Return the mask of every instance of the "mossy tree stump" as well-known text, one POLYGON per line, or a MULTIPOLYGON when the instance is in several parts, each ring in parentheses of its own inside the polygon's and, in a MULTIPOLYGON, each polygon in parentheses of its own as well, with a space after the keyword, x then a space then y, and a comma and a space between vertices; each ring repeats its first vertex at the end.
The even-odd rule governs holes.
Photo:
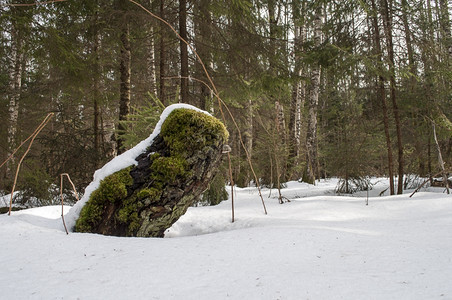
POLYGON ((180 108, 172 111, 163 123, 161 130, 147 150, 136 158, 138 164, 121 170, 105 178, 91 195, 88 201, 83 207, 75 226, 75 232, 87 232, 118 236, 159 237, 163 237, 165 230, 178 220, 201 194, 206 188, 218 169, 222 159, 222 149, 228 138, 228 132, 220 121, 210 115, 190 109, 180 108))

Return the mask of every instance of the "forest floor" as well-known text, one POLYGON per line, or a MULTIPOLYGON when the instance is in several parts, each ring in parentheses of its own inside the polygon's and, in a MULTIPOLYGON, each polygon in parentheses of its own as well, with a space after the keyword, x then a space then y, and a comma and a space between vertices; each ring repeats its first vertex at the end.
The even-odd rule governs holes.
POLYGON ((55 206, 36 208, 13 212, 12 216, 0 215, 0 299, 7 299, 440 299, 452 299, 452 195, 445 194, 441 188, 426 188, 409 199, 409 194, 394 196, 378 196, 387 186, 382 178, 370 193, 367 206, 367 192, 348 196, 338 196, 333 193, 338 180, 321 180, 316 186, 291 181, 281 193, 291 201, 278 205, 277 190, 263 189, 262 193, 268 212, 264 214, 260 196, 255 188, 235 189, 235 222, 231 224, 231 199, 213 207, 192 207, 166 234, 166 238, 122 238, 80 233, 65 233, 61 221, 61 207, 55 206))

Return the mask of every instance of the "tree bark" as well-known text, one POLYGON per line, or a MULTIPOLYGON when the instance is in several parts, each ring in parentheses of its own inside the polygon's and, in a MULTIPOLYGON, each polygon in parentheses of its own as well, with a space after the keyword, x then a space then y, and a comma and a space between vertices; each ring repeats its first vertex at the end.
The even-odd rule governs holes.
POLYGON ((401 131, 401 122, 399 114, 399 110, 397 101, 396 96, 396 87, 394 55, 393 37, 392 28, 392 0, 381 0, 383 19, 384 28, 386 39, 387 48, 388 56, 388 60, 390 72, 390 95, 395 122, 397 138, 398 158, 398 181, 397 194, 402 194, 403 192, 404 161, 403 152, 402 136, 401 131))
MULTIPOLYGON (((164 23, 160 22, 160 36, 159 59, 159 100, 165 105, 167 105, 166 94, 165 80, 166 72, 166 54, 165 35, 164 33, 166 28, 164 23)), ((160 17, 165 20, 165 0, 160 0, 160 5, 159 9, 160 17)))
MULTIPOLYGON (((317 63, 312 66, 311 75, 311 85, 309 97, 309 109, 307 133, 306 139, 307 161, 307 167, 304 181, 314 184, 319 170, 318 171, 317 134, 317 118, 318 104, 320 85, 320 78, 321 72, 320 65, 317 63)), ((316 47, 320 46, 322 38, 322 8, 320 4, 316 9, 314 23, 314 43, 316 47)))
POLYGON ((274 77, 276 74, 275 69, 276 49, 276 41, 277 35, 276 37, 278 21, 276 14, 276 1, 274 0, 268 0, 269 30, 269 38, 270 36, 269 47, 270 51, 269 60, 270 71, 274 77))
MULTIPOLYGON (((253 104, 251 99, 249 99, 246 104, 245 107, 246 112, 245 119, 245 128, 243 132, 243 136, 245 148, 248 153, 250 160, 252 157, 253 153, 252 148, 253 150, 253 113, 254 115, 253 108, 253 104)), ((246 167, 246 173, 244 181, 244 185, 248 186, 250 182, 252 177, 251 176, 250 169, 246 167)), ((238 143, 238 147, 240 147, 240 143, 238 143)))
POLYGON ((411 83, 410 87, 414 89, 415 82, 415 78, 417 71, 416 65, 415 63, 413 47, 412 42, 412 33, 410 29, 410 24, 408 20, 409 12, 409 6, 407 2, 407 0, 402 0, 401 4, 402 6, 402 18, 405 34, 405 39, 407 50, 408 57, 409 67, 411 74, 411 83))
MULTIPOLYGON (((209 47, 211 40, 211 24, 212 18, 208 8, 210 4, 210 0, 201 0, 195 2, 195 31, 196 37, 195 41, 196 51, 203 61, 204 64, 209 72, 212 68, 212 56, 209 47)), ((199 83, 199 108, 208 111, 213 112, 213 106, 212 99, 213 95, 211 90, 205 84, 199 83)), ((200 63, 196 60, 196 67, 197 77, 207 83, 208 83, 207 77, 200 63)))
POLYGON ((448 53, 450 60, 452 57, 452 36, 451 31, 449 9, 447 0, 439 0, 440 4, 440 9, 441 13, 440 20, 440 24, 444 42, 443 42, 446 49, 448 53))
POLYGON ((93 36, 94 40, 93 51, 94 58, 93 75, 93 107, 94 111, 93 122, 93 139, 94 149, 96 157, 96 167, 98 167, 97 163, 100 153, 101 135, 99 131, 100 123, 100 113, 99 102, 101 97, 100 94, 100 56, 99 52, 101 37, 98 28, 98 13, 96 10, 94 18, 94 32, 93 36))
POLYGON ((305 85, 302 79, 304 71, 301 60, 301 55, 303 48, 304 39, 306 34, 305 31, 304 17, 302 17, 302 13, 304 13, 305 2, 303 1, 301 8, 296 0, 293 4, 295 30, 294 43, 294 57, 295 61, 294 74, 294 81, 292 89, 291 109, 289 122, 290 148, 290 157, 294 159, 294 167, 298 166, 298 159, 300 155, 300 149, 301 141, 300 143, 301 129, 301 111, 304 105, 305 97, 305 85))
MULTIPOLYGON (((8 152, 7 157, 9 157, 16 148, 17 138, 17 125, 19 113, 19 104, 22 88, 22 77, 24 60, 23 41, 17 20, 12 20, 11 29, 11 57, 9 71, 9 90, 8 94, 9 102, 8 108, 9 118, 8 128, 7 130, 8 136, 7 140, 8 144, 8 152)), ((12 168, 15 163, 14 157, 6 164, 6 176, 10 178, 12 168)))
POLYGON ((389 124, 388 111, 386 101, 386 96, 384 84, 385 80, 383 76, 382 57, 382 51, 380 41, 380 28, 378 24, 377 13, 378 11, 375 2, 375 0, 371 0, 372 10, 372 16, 371 16, 374 32, 374 36, 375 51, 378 59, 377 61, 379 74, 378 77, 378 81, 377 94, 382 106, 383 117, 385 136, 387 148, 388 166, 388 176, 390 184, 390 194, 394 196, 395 189, 394 189, 393 166, 392 146, 391 143, 389 129, 389 124))
POLYGON ((150 23, 148 30, 148 34, 146 42, 147 53, 146 57, 147 67, 147 74, 149 85, 148 84, 149 90, 149 91, 153 96, 157 97, 157 85, 156 78, 155 55, 154 32, 153 24, 152 26, 150 23))
POLYGON ((286 142, 286 127, 285 122, 284 111, 283 106, 277 101, 275 102, 275 107, 277 119, 276 123, 279 140, 276 142, 280 145, 284 145, 286 142))
POLYGON ((435 125, 434 123, 432 124, 433 128, 433 134, 434 138, 438 153, 438 163, 440 168, 442 172, 443 180, 445 186, 448 194, 450 193, 449 188, 448 182, 448 178, 447 174, 445 170, 444 163, 442 156, 441 150, 439 145, 436 133, 435 125))
MULTIPOLYGON (((181 40, 180 43, 180 49, 181 71, 181 80, 180 99, 182 103, 189 103, 188 94, 188 78, 189 74, 188 69, 188 51, 187 44, 181 40)), ((179 34, 186 42, 188 37, 187 34, 187 0, 179 0, 179 34)))
POLYGON ((117 145, 117 153, 120 154, 126 149, 123 149, 124 142, 121 134, 126 128, 120 122, 126 120, 129 114, 130 110, 130 92, 131 70, 130 34, 129 29, 129 25, 126 21, 122 29, 121 38, 120 61, 120 90, 119 121, 118 130, 121 132, 118 136, 117 145))

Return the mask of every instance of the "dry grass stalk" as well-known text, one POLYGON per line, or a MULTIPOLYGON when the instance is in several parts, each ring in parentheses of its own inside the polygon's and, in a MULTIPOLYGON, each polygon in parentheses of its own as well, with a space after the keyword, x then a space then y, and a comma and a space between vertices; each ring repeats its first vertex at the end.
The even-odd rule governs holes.
MULTIPOLYGON (((40 132, 47 124, 50 120, 54 113, 49 113, 46 117, 40 124, 33 133, 27 140, 31 138, 31 140, 29 144, 27 149, 21 158, 18 164, 16 171, 13 185, 11 193, 9 209, 8 215, 11 215, 13 197, 17 181, 17 180, 21 165, 24 159, 28 153, 36 137, 40 132)), ((16 148, 16 150, 14 153, 18 150, 16 148)), ((22 142, 21 147, 23 144, 22 142)))
POLYGON ((75 186, 70 178, 69 174, 67 173, 64 173, 60 174, 60 190, 61 204, 62 208, 61 213, 62 220, 66 233, 69 234, 65 223, 64 216, 64 210, 63 212, 64 206, 64 199, 62 191, 63 191, 63 177, 66 176, 72 186, 74 194, 77 200, 78 203, 79 199, 78 194, 75 187, 75 186))

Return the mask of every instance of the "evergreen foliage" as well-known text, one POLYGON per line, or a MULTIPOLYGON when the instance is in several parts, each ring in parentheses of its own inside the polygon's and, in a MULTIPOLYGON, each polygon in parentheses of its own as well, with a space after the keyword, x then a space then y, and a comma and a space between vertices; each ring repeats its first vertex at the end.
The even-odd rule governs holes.
MULTIPOLYGON (((312 71, 320 70, 317 110, 317 179, 327 176, 338 176, 347 181, 372 175, 389 176, 388 149, 390 145, 396 171, 398 163, 397 125, 401 131, 405 174, 430 175, 438 173, 437 151, 433 141, 431 122, 435 123, 441 151, 447 170, 452 166, 452 112, 450 3, 446 1, 380 1, 374 0, 360 1, 198 0, 187 4, 187 39, 201 57, 222 98, 235 118, 234 122, 227 115, 224 121, 229 129, 234 181, 240 186, 248 186, 253 182, 242 141, 256 168, 257 175, 264 184, 275 183, 278 175, 282 182, 300 178, 307 165, 308 98, 313 88, 312 71), (300 92, 300 128, 296 130, 295 113, 292 104, 294 91, 300 92), (284 128, 276 131, 276 101, 282 106, 284 128), (388 3, 392 32, 385 32, 383 3, 388 3), (321 38, 316 40, 314 23, 321 10, 321 38), (381 98, 386 101, 388 109, 387 143, 381 98), (387 45, 390 36, 397 51, 392 65, 387 45), (395 122, 392 103, 394 92, 400 120, 395 122), (299 151, 294 156, 294 130, 300 138, 299 151), (375 40, 378 32, 381 42, 379 52, 375 40), (293 40, 298 29, 300 44, 293 40)), ((0 123, 0 160, 4 161, 21 140, 29 136, 48 112, 55 112, 55 118, 42 133, 27 158, 26 172, 18 177, 26 198, 31 199, 32 195, 52 199, 43 189, 57 184, 61 173, 69 173, 80 192, 90 182, 94 171, 115 155, 119 135, 125 151, 150 134, 165 104, 180 101, 181 81, 180 42, 170 29, 127 0, 97 0, 93 1, 69 1, 31 6, 12 6, 10 0, 0 5, 0 112, 5 121, 0 123), (124 24, 128 26, 128 40, 130 44, 130 113, 120 122, 121 51, 123 47, 124 24)), ((187 101, 211 112, 217 117, 221 116, 219 104, 205 84, 210 85, 193 51, 189 49, 187 101)), ((179 1, 152 0, 139 2, 152 12, 163 17, 175 28, 179 28, 179 1)), ((0 188, 6 194, 12 183, 13 165, 1 169, 0 188)), ((211 193, 220 195, 214 199, 225 198, 223 191, 211 193)), ((13 3, 25 4, 31 1, 19 0, 13 3)), ((225 177, 217 182, 226 182, 225 177)))

